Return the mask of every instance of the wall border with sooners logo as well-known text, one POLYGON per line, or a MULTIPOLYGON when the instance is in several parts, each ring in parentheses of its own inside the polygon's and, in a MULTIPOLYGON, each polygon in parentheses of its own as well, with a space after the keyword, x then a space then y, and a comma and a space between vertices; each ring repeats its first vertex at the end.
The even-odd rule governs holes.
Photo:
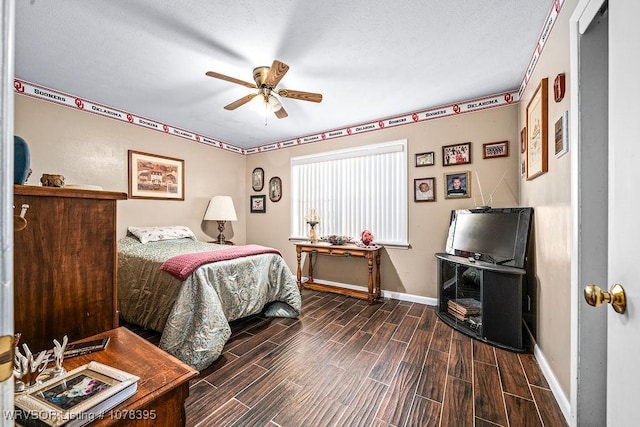
POLYGON ((272 143, 248 149, 238 147, 220 140, 126 112, 121 110, 48 88, 16 78, 14 82, 14 91, 17 93, 77 109, 186 139, 240 154, 247 155, 287 148, 294 146, 350 136, 373 131, 452 116, 517 103, 524 92, 563 5, 566 0, 555 0, 543 27, 519 88, 512 91, 456 103, 370 122, 272 143))

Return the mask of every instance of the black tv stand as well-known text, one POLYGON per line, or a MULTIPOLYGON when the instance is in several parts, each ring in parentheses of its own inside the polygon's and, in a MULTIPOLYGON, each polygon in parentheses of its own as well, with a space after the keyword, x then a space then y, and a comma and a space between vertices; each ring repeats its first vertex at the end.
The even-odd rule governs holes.
POLYGON ((435 253, 438 260, 438 303, 437 314, 442 321, 469 336, 508 350, 519 352, 525 351, 523 340, 523 289, 525 274, 524 269, 497 264, 444 253, 435 253))

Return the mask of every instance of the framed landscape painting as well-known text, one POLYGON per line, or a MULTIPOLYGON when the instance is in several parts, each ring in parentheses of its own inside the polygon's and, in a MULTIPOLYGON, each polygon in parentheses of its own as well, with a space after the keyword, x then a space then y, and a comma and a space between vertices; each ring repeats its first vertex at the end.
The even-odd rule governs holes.
POLYGON ((128 197, 132 199, 136 198, 141 199, 184 200, 184 190, 185 186, 184 171, 184 160, 131 150, 128 150, 128 197))

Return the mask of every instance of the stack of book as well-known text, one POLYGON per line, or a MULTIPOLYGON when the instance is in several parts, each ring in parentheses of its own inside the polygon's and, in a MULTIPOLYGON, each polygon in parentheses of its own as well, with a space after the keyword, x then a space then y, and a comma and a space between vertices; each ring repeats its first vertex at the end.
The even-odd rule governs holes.
POLYGON ((460 320, 469 320, 470 317, 474 316, 478 316, 481 312, 481 302, 473 298, 459 298, 457 299, 450 299, 447 304, 448 304, 448 313, 460 320))

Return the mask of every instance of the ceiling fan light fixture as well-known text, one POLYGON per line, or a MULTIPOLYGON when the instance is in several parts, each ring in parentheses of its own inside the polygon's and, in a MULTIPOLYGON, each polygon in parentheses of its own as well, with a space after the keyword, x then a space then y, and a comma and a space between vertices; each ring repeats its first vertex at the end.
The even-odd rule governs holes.
POLYGON ((271 94, 268 98, 267 103, 271 111, 274 112, 278 111, 283 108, 281 103, 275 96, 271 94))

